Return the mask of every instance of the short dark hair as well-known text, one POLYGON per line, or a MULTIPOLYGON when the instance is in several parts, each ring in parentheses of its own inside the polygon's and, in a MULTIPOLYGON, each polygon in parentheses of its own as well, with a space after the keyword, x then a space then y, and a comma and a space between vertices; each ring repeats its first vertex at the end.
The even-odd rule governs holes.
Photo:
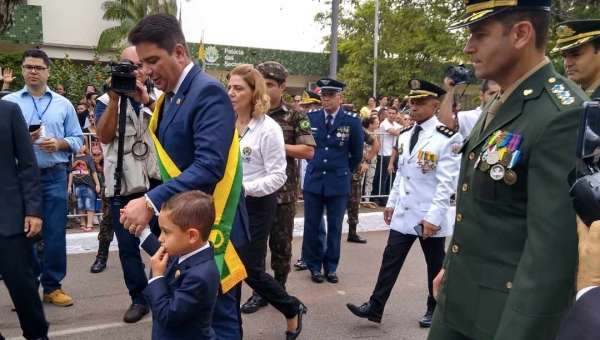
POLYGON ((198 230, 203 240, 207 241, 215 221, 215 215, 216 215, 214 202, 212 196, 198 190, 193 190, 176 194, 163 204, 161 208, 161 213, 169 213, 169 220, 186 232, 189 228, 194 228, 198 230))
POLYGON ((492 17, 492 19, 498 20, 499 22, 503 24, 505 34, 517 23, 523 21, 529 21, 532 25, 536 36, 535 41, 535 45, 538 50, 545 50, 547 45, 550 21, 550 12, 538 10, 527 11, 513 10, 515 11, 507 10, 492 17))
POLYGON ((47 68, 48 66, 49 68, 50 62, 48 55, 42 50, 38 49, 30 49, 25 51, 24 51, 22 55, 22 63, 24 62, 27 57, 34 58, 42 59, 47 68))
POLYGON ((130 32, 128 36, 128 40, 133 46, 143 43, 154 43, 160 48, 166 50, 170 56, 176 45, 180 44, 184 47, 186 55, 190 57, 185 38, 179 22, 175 16, 163 13, 156 13, 148 16, 141 20, 130 32))
POLYGON ((365 129, 367 129, 375 120, 376 119, 372 116, 371 116, 363 119, 362 124, 365 129))
POLYGON ((483 81, 481 85, 481 92, 485 93, 488 89, 489 89, 490 85, 494 85, 498 84, 496 82, 492 80, 486 80, 488 79, 484 80, 483 81))
POLYGON ((398 107, 394 106, 392 106, 388 108, 388 112, 390 110, 395 110, 397 114, 399 110, 398 107))
POLYGON ((599 49, 600 51, 600 39, 598 38, 591 40, 591 43, 593 46, 596 52, 598 52, 599 49))
POLYGON ((388 97, 384 95, 380 95, 379 97, 379 101, 383 100, 383 98, 387 98, 388 97))

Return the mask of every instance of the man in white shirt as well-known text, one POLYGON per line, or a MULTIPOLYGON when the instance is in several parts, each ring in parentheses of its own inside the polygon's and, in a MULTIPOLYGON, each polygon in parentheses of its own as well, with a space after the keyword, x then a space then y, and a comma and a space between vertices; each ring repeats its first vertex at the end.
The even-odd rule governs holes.
MULTIPOLYGON (((402 129, 402 125, 395 122, 395 118, 398 112, 397 107, 391 107, 387 112, 387 119, 383 119, 381 110, 380 113, 380 142, 381 146, 378 154, 378 158, 373 187, 373 196, 388 195, 390 187, 389 179, 391 174, 387 171, 393 148, 396 142, 397 137, 402 129)), ((379 205, 384 207, 387 200, 384 196, 383 198, 379 198, 379 205)))
POLYGON ((445 125, 455 131, 458 131, 465 139, 469 136, 479 117, 483 109, 491 98, 501 89, 496 82, 489 80, 483 80, 479 94, 479 98, 481 101, 481 105, 474 110, 457 112, 456 116, 453 115, 452 107, 456 85, 451 78, 445 77, 443 87, 447 93, 442 100, 438 116, 438 120, 445 125))

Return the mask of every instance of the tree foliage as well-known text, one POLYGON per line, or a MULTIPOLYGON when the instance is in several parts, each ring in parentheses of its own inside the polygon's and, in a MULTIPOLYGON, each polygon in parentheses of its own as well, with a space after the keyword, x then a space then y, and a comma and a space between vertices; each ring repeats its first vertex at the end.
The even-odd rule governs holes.
POLYGON ((177 0, 110 0, 102 3, 101 7, 104 12, 103 20, 118 21, 119 25, 105 29, 100 35, 98 43, 98 50, 101 54, 109 49, 120 45, 127 36, 130 30, 142 19, 150 14, 159 13, 166 13, 174 15, 178 14, 177 0))
POLYGON ((22 0, 5 0, 0 2, 0 36, 10 29, 12 26, 12 16, 13 10, 15 6, 20 4, 22 0))
MULTIPOLYGON (((409 79, 414 76, 437 83, 442 81, 445 67, 468 58, 461 52, 465 37, 464 32, 449 32, 447 28, 450 21, 456 17, 457 10, 462 4, 441 0, 426 1, 394 0, 380 0, 379 31, 377 94, 392 97, 403 97, 407 92, 407 84, 409 79)), ((362 105, 372 93, 374 55, 373 57, 375 4, 374 0, 353 0, 343 2, 340 13, 339 40, 338 44, 339 54, 339 67, 338 78, 348 83, 345 93, 346 101, 362 105)), ((320 13, 315 19, 326 27, 330 22, 330 13, 320 13)))

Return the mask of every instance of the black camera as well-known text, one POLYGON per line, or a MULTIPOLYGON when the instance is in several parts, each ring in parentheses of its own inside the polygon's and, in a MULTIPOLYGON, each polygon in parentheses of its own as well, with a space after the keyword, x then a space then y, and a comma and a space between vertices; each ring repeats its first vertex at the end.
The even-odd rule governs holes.
POLYGON ((475 78, 473 72, 467 68, 466 68, 464 64, 461 64, 457 66, 450 66, 446 69, 445 73, 445 77, 452 79, 456 85, 465 83, 469 83, 475 78))
POLYGON ((132 73, 139 67, 129 60, 123 60, 125 61, 117 62, 111 61, 109 64, 112 69, 108 72, 111 77, 111 85, 109 89, 119 94, 134 93, 136 92, 136 77, 132 73))

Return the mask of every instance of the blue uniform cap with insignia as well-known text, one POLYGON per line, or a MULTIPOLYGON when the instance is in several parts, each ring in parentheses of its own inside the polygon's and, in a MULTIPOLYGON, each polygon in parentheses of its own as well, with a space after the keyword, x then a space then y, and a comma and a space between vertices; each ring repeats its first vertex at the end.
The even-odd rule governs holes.
POLYGON ((337 93, 341 92, 346 85, 346 83, 334 79, 328 78, 322 78, 317 81, 317 85, 320 89, 321 90, 321 94, 328 93, 337 93))
POLYGON ((466 13, 462 15, 458 21, 450 25, 449 29, 457 29, 483 20, 500 13, 508 10, 529 11, 545 11, 550 12, 551 8, 551 0, 462 0, 466 7, 466 13))
POLYGON ((409 80, 408 85, 410 89, 410 93, 404 98, 406 99, 434 98, 438 99, 446 93, 446 91, 439 87, 429 82, 416 78, 412 78, 414 79, 409 80))
POLYGON ((552 49, 552 53, 565 51, 579 46, 592 41, 600 37, 600 20, 597 19, 593 20, 577 20, 561 22, 554 27, 554 31, 557 37, 556 46, 552 49))

